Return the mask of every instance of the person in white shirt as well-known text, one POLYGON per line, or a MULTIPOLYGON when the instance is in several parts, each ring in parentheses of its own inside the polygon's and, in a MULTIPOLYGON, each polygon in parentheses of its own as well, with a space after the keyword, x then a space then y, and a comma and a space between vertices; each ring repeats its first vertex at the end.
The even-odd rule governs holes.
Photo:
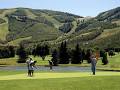
POLYGON ((28 67, 30 74, 31 78, 33 75, 35 67, 36 69, 35 63, 38 61, 32 61, 29 63, 29 67, 28 67))
POLYGON ((30 63, 33 62, 32 58, 30 58, 26 61, 28 70, 28 76, 31 76, 30 63))

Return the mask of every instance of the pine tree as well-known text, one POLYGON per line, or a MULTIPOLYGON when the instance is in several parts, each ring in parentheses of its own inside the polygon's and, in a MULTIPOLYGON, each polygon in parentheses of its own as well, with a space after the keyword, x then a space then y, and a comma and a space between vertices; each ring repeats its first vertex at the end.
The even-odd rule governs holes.
POLYGON ((45 45, 44 50, 45 48, 45 55, 49 55, 49 49, 48 45, 45 45))
POLYGON ((10 53, 10 57, 15 57, 15 51, 13 46, 9 46, 8 48, 10 53))
POLYGON ((45 55, 46 57, 45 53, 45 49, 42 45, 40 51, 39 56, 43 59, 41 60, 45 60, 45 55))
POLYGON ((79 44, 77 44, 75 50, 73 50, 72 58, 71 59, 71 63, 74 64, 78 64, 82 63, 82 52, 80 48, 79 49, 79 44))
POLYGON ((34 55, 35 54, 37 56, 41 56, 41 51, 42 47, 38 44, 35 49, 34 55))
POLYGON ((69 64, 69 55, 67 50, 67 46, 66 42, 62 42, 60 47, 59 50, 59 64, 69 64))
POLYGON ((109 63, 108 62, 107 53, 105 52, 103 52, 102 62, 104 66, 105 65, 109 63))
POLYGON ((19 63, 25 63, 27 58, 28 58, 28 56, 27 52, 26 52, 24 47, 21 45, 20 45, 19 49, 17 51, 19 57, 18 62, 19 63))
POLYGON ((36 49, 35 47, 32 51, 32 54, 35 58, 37 56, 36 49))
POLYGON ((91 63, 90 57, 91 53, 91 50, 89 48, 86 52, 86 55, 85 56, 88 63, 91 63))
POLYGON ((48 45, 43 46, 39 45, 38 44, 36 48, 33 52, 33 55, 36 56, 36 55, 41 57, 42 59, 43 61, 48 54, 49 56, 49 49, 48 45))
POLYGON ((0 49, 0 56, 1 60, 3 58, 10 58, 11 56, 10 57, 10 52, 8 48, 4 48, 0 49))
POLYGON ((82 53, 82 64, 84 59, 85 61, 85 50, 83 48, 82 53))
POLYGON ((56 48, 52 53, 52 57, 51 61, 52 61, 54 66, 58 66, 58 54, 56 48))
POLYGON ((113 50, 109 50, 108 55, 112 57, 113 55, 114 57, 115 53, 113 50))

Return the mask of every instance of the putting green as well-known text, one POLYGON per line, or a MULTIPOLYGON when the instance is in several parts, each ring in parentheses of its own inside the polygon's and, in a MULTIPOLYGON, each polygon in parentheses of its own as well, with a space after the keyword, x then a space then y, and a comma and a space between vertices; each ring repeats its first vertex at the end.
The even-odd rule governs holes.
MULTIPOLYGON (((20 74, 10 75, 0 76, 0 80, 11 80, 26 79, 42 79, 57 78, 65 78, 80 77, 92 77, 94 76, 88 72, 77 72, 63 73, 50 72, 48 73, 35 73, 34 77, 29 77, 25 74, 20 74)), ((120 72, 97 72, 97 74, 93 77, 99 76, 120 76, 120 72)))

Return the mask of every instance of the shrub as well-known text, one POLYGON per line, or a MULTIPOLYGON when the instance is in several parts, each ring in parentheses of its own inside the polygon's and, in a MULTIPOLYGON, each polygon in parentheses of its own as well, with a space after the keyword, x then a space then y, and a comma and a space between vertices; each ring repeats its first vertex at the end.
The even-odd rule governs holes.
POLYGON ((113 56, 115 55, 114 51, 112 50, 111 49, 108 53, 108 55, 112 57, 113 56))

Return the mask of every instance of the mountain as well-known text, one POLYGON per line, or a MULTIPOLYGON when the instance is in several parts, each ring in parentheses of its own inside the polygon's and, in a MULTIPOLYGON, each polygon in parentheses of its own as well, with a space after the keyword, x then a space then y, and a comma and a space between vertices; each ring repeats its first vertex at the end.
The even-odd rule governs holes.
POLYGON ((119 47, 120 45, 120 17, 119 19, 120 13, 120 9, 119 7, 117 8, 100 13, 99 15, 95 17, 85 18, 86 17, 79 19, 78 18, 77 25, 77 26, 74 31, 76 31, 70 35, 63 36, 63 37, 57 40, 57 42, 59 42, 67 40, 68 45, 70 45, 70 47, 76 46, 74 45, 77 43, 79 43, 81 47, 85 47, 83 48, 89 47, 93 48, 97 47, 102 48, 106 48, 119 47))
POLYGON ((61 29, 58 28, 61 27, 65 28, 64 27, 65 24, 68 28, 68 26, 70 22, 72 26, 72 22, 74 22, 77 18, 81 18, 81 16, 76 15, 68 13, 55 11, 47 10, 30 9, 28 8, 15 8, 13 9, 4 9, 0 10, 0 33, 1 31, 0 38, 0 42, 3 44, 9 44, 13 43, 13 42, 18 44, 21 41, 26 41, 27 38, 27 42, 38 42, 49 41, 57 39, 58 37, 59 36, 64 33, 69 31, 71 30, 69 30, 67 31, 67 28, 64 29, 65 30, 61 29))
POLYGON ((120 19, 120 7, 117 7, 117 8, 103 12, 99 14, 96 18, 101 21, 104 21, 102 20, 106 21, 105 20, 108 21, 120 19))
POLYGON ((82 46, 80 47, 93 47, 91 48, 99 47, 103 48, 112 47, 119 47, 120 43, 119 44, 120 39, 120 35, 119 37, 120 31, 120 7, 100 13, 98 16, 94 17, 84 17, 68 13, 64 12, 55 11, 47 10, 34 9, 26 8, 21 8, 5 9, 1 9, 0 12, 0 45, 4 46, 5 45, 11 45, 18 46, 20 42, 27 46, 32 46, 37 43, 48 43, 51 45, 55 46, 59 44, 64 41, 67 41, 69 47, 73 47, 76 43, 78 43, 82 46))

